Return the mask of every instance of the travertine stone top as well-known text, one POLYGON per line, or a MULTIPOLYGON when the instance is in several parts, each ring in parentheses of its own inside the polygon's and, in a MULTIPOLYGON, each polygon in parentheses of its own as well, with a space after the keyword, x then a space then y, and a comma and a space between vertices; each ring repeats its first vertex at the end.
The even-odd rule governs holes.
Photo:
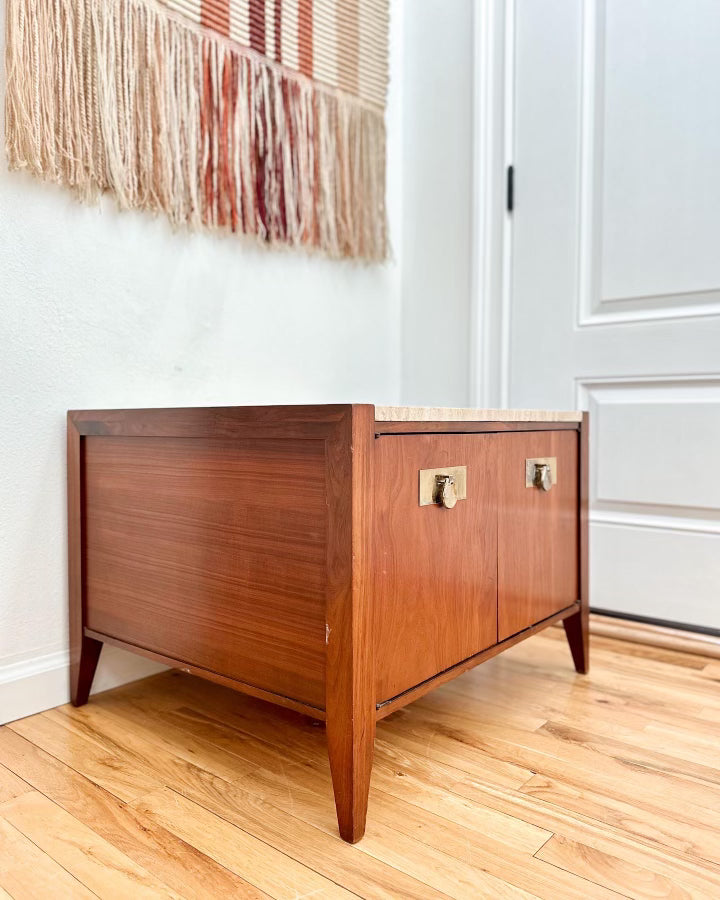
POLYGON ((582 411, 527 410, 523 409, 483 409, 403 406, 375 406, 375 421, 477 421, 492 422, 496 421, 509 422, 582 422, 582 411))

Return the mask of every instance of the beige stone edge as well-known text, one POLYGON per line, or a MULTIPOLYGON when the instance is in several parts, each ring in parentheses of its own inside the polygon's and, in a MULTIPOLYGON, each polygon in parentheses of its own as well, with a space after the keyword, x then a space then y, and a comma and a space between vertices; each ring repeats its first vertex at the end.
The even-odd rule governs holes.
POLYGON ((375 406, 375 421, 400 421, 404 422, 421 421, 457 421, 522 422, 581 422, 583 412, 577 411, 530 410, 524 409, 486 409, 406 406, 375 406))

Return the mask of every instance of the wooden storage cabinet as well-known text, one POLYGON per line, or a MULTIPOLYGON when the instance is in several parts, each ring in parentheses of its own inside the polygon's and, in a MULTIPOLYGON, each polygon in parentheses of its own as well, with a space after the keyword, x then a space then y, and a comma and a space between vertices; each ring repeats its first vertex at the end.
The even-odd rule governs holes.
POLYGON ((587 418, 575 413, 395 408, 351 405, 72 412, 68 414, 68 482, 72 697, 76 704, 86 703, 103 642, 115 644, 325 721, 340 833, 345 840, 357 841, 364 831, 376 721, 419 695, 555 621, 563 620, 577 670, 587 670, 587 418), (451 506, 462 477, 447 487, 446 502, 420 505, 420 472, 453 470, 465 466, 466 496, 451 506), (547 490, 526 480, 531 471, 545 473, 547 490), (528 460, 552 465, 552 472, 528 468, 528 460))

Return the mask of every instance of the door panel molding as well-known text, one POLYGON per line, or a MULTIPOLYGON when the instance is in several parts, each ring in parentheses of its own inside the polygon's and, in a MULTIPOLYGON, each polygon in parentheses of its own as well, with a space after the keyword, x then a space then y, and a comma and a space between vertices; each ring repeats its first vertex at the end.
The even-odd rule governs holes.
POLYGON ((633 526, 616 523, 595 522, 590 533, 590 553, 593 569, 593 605, 598 608, 717 629, 717 585, 720 578, 720 559, 717 552, 717 535, 633 526))
MULTIPOLYGON (((673 516, 671 520, 666 515, 655 515, 649 512, 639 513, 619 510, 609 511, 602 509, 594 509, 590 516, 590 524, 595 524, 652 530, 658 530, 676 532, 687 532, 701 534, 720 535, 720 519, 716 520, 701 518, 681 518, 673 516)), ((687 514, 691 510, 684 510, 683 514, 687 514)))
POLYGON ((720 315, 720 286, 705 290, 626 297, 622 296, 602 296, 601 283, 603 228, 602 198, 605 131, 605 81, 607 0, 583 0, 583 31, 579 193, 580 239, 578 245, 577 328, 584 328, 601 325, 632 323, 662 320, 681 320, 720 315))
MULTIPOLYGON (((608 454, 602 445, 602 410, 620 406, 645 406, 657 412, 660 408, 678 406, 678 413, 668 410, 670 425, 666 432, 670 446, 651 447, 663 460, 662 464, 672 467, 675 477, 683 475, 684 453, 678 441, 688 441, 688 446, 695 446, 695 453, 688 472, 688 489, 690 497, 697 488, 697 466, 704 445, 702 435, 688 438, 677 416, 694 416, 701 428, 706 420, 708 428, 713 429, 713 422, 720 421, 720 374, 698 374, 631 377, 579 378, 574 380, 578 406, 589 408, 593 425, 591 440, 591 456, 595 461, 591 475, 590 495, 591 503, 590 522, 609 525, 711 534, 720 534, 720 500, 706 504, 680 502, 678 497, 658 500, 657 488, 653 485, 653 499, 638 499, 632 496, 603 496, 601 481, 608 454), (706 413, 698 407, 710 407, 706 413), (696 449, 699 440, 701 453, 696 449)), ((642 448, 625 443, 625 464, 637 467, 642 448)), ((711 479, 713 449, 719 442, 711 437, 707 447, 707 477, 711 479)), ((636 473, 632 488, 642 497, 643 486, 636 473)), ((649 469, 657 466, 657 460, 648 459, 649 469)))

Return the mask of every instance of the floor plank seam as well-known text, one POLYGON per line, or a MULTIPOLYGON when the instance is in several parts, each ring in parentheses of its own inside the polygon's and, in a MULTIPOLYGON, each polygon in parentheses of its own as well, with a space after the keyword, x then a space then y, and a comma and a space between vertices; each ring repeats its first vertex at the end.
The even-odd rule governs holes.
MULTIPOLYGON (((256 840, 276 852, 280 853, 287 858, 309 869, 321 877, 335 884, 339 887, 352 893, 356 893, 345 886, 336 881, 331 877, 316 869, 315 869, 303 860, 284 851, 249 831, 245 830, 235 823, 228 819, 221 813, 206 806, 194 797, 189 796, 179 791, 172 787, 167 787, 171 792, 197 805, 211 815, 212 815, 234 828, 244 833, 254 840, 256 840)), ((320 829, 313 825, 313 823, 299 818, 292 813, 287 813, 288 815, 314 827, 321 833, 325 833, 320 829)), ((278 809, 274 805, 264 800, 272 809, 278 809)), ((362 900, 364 900, 361 895, 356 895, 362 900)), ((353 849, 358 849, 353 845, 353 849)), ((132 807, 132 803, 128 805, 132 807)))
MULTIPOLYGON (((253 840, 257 841, 277 852, 281 853, 289 859, 294 858, 248 831, 229 821, 216 812, 205 807, 196 800, 181 793, 170 786, 165 785, 165 789, 199 806, 212 815, 225 822, 233 828, 246 834, 253 840)), ((241 877, 259 891, 264 892, 263 888, 252 880, 251 876, 244 874, 240 875, 223 863, 200 850, 175 833, 172 829, 167 829, 181 842, 213 863, 221 868, 232 876, 237 876, 241 877)), ((152 791, 142 797, 123 804, 123 806, 130 809, 143 820, 149 820, 153 825, 157 825, 152 818, 145 815, 134 804, 140 804, 145 797, 150 796, 156 792, 152 791)), ((329 881, 333 880, 315 870, 310 870, 329 881)), ((340 889, 349 890, 342 885, 333 881, 340 889)), ((313 896, 312 893, 301 896, 313 896)), ((320 893, 321 888, 315 893, 320 893)), ((311 868, 301 862, 307 868, 311 868)), ((299 896, 296 900, 300 900, 299 896)))
POLYGON ((551 867, 565 872, 583 880, 584 881, 597 887, 601 887, 618 897, 626 898, 626 900, 638 900, 638 897, 634 895, 622 893, 601 883, 571 870, 561 865, 545 860, 540 860, 551 867))
MULTIPOLYGON (((2 807, 7 804, 0 804, 0 815, 7 824, 21 835, 41 853, 45 856, 52 860, 54 864, 64 871, 76 882, 91 894, 101 900, 103 899, 94 891, 77 877, 59 861, 51 856, 45 851, 30 837, 18 828, 2 814, 2 807)), ((54 803, 51 798, 47 798, 49 801, 54 803)), ((13 801, 7 801, 8 804, 13 801)))

